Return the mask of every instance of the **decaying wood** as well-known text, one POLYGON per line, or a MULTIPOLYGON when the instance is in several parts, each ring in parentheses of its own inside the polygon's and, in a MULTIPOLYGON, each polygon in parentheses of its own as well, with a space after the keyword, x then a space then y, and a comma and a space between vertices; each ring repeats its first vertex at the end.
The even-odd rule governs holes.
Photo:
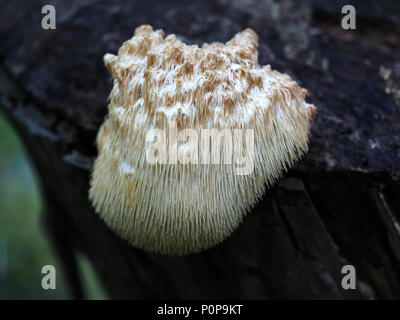
POLYGON ((66 265, 76 297, 82 294, 72 257, 78 252, 87 254, 111 298, 400 298, 400 49, 400 7, 396 1, 376 2, 352 1, 357 11, 357 30, 342 30, 340 24, 342 1, 282 1, 228 0, 210 1, 54 1, 57 12, 57 30, 41 30, 41 7, 49 3, 17 1, 8 2, 2 6, 0 24, 0 105, 22 138, 34 165, 47 203, 46 223, 66 265), (111 79, 101 61, 105 52, 115 53, 123 41, 131 36, 135 27, 145 23, 177 35, 189 43, 224 41, 247 26, 253 28, 260 35, 259 62, 288 73, 310 92, 309 100, 319 108, 313 127, 309 152, 262 200, 233 235, 220 245, 203 253, 184 257, 171 257, 152 254, 132 248, 110 231, 94 213, 87 198, 90 169, 96 154, 94 139, 107 111, 107 96, 111 88, 111 79), (341 286, 341 267, 347 264, 354 265, 357 271, 357 289, 345 291, 341 286))

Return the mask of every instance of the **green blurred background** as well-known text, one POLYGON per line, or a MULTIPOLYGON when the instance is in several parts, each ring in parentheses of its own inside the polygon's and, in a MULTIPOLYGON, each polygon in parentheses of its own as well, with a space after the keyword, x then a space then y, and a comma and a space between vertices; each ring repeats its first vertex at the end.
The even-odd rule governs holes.
MULTIPOLYGON (((40 214, 43 205, 37 181, 23 146, 15 132, 2 113, 0 111, 0 299, 69 299, 70 295, 68 286, 62 272, 62 268, 40 223, 40 214), (42 277, 41 270, 43 266, 49 264, 56 267, 56 290, 44 290, 41 286, 42 277)), ((86 258, 81 256, 79 260, 80 272, 87 299, 108 299, 103 289, 86 258)))

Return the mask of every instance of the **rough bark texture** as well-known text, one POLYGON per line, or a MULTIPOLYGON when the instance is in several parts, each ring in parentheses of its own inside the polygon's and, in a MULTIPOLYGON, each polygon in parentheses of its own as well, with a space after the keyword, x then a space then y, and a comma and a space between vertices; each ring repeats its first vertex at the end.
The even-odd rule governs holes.
POLYGON ((45 221, 67 270, 76 297, 82 297, 82 292, 74 258, 77 252, 87 254, 110 296, 118 298, 400 298, 400 58, 400 4, 396 1, 351 1, 357 11, 357 30, 341 30, 341 8, 348 1, 258 1, 254 0, 184 1, 49 1, 3 1, 0 16, 0 105, 14 125, 25 144, 38 174, 47 204, 45 221), (309 153, 273 188, 269 190, 235 233, 220 245, 203 253, 184 257, 170 257, 147 253, 129 246, 106 227, 93 211, 87 197, 90 169, 96 154, 94 139, 107 110, 107 96, 111 88, 111 78, 103 65, 102 56, 107 52, 115 53, 123 41, 131 37, 135 27, 145 23, 177 35, 189 43, 225 41, 246 27, 252 27, 260 37, 259 61, 293 77, 310 92, 309 100, 319 108, 313 127, 309 153), (41 6, 54 3, 57 11, 57 30, 41 30, 41 6), (353 264, 357 271, 357 289, 345 291, 341 286, 341 267, 346 264, 353 264))

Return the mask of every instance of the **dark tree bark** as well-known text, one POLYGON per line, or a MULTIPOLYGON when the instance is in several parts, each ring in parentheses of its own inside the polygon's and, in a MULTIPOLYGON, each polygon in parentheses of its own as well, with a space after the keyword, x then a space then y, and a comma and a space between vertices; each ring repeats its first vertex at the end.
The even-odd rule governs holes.
POLYGON ((41 29, 41 7, 52 1, 9 1, 2 3, 0 26, 0 105, 22 138, 38 174, 47 206, 44 214, 47 228, 65 266, 76 298, 83 296, 75 261, 77 251, 88 256, 110 296, 116 298, 400 298, 400 59, 400 4, 395 1, 353 1, 357 14, 357 30, 343 30, 340 24, 342 7, 347 1, 257 1, 253 0, 185 1, 76 1, 53 1, 57 11, 57 30, 41 29), (313 125, 309 153, 276 186, 269 190, 235 233, 220 245, 203 253, 182 257, 171 257, 148 253, 131 247, 107 228, 94 212, 88 199, 88 184, 91 165, 96 156, 95 137, 107 111, 107 97, 111 88, 111 79, 101 59, 106 52, 115 53, 123 41, 131 37, 135 27, 145 23, 177 35, 189 43, 225 41, 246 27, 252 27, 260 36, 259 61, 291 76, 310 92, 309 100, 319 108, 313 125), (355 265, 357 273, 357 290, 343 290, 341 268, 347 264, 355 265))

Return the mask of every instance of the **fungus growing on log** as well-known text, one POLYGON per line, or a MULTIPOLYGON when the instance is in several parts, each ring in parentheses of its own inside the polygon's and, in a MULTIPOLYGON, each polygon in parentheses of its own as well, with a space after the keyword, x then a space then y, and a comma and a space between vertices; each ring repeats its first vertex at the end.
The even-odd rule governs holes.
POLYGON ((282 173, 306 152, 310 127, 316 108, 305 102, 306 90, 301 88, 288 75, 272 70, 270 66, 259 66, 257 54, 258 42, 256 33, 250 29, 240 32, 225 44, 186 45, 172 34, 164 38, 162 30, 154 31, 148 24, 137 28, 133 37, 122 45, 117 56, 110 54, 104 56, 105 65, 114 78, 107 118, 100 129, 97 138, 98 155, 93 168, 89 196, 96 210, 109 227, 135 247, 154 252, 181 255, 198 252, 212 247, 224 240, 237 228, 245 215, 282 173))

